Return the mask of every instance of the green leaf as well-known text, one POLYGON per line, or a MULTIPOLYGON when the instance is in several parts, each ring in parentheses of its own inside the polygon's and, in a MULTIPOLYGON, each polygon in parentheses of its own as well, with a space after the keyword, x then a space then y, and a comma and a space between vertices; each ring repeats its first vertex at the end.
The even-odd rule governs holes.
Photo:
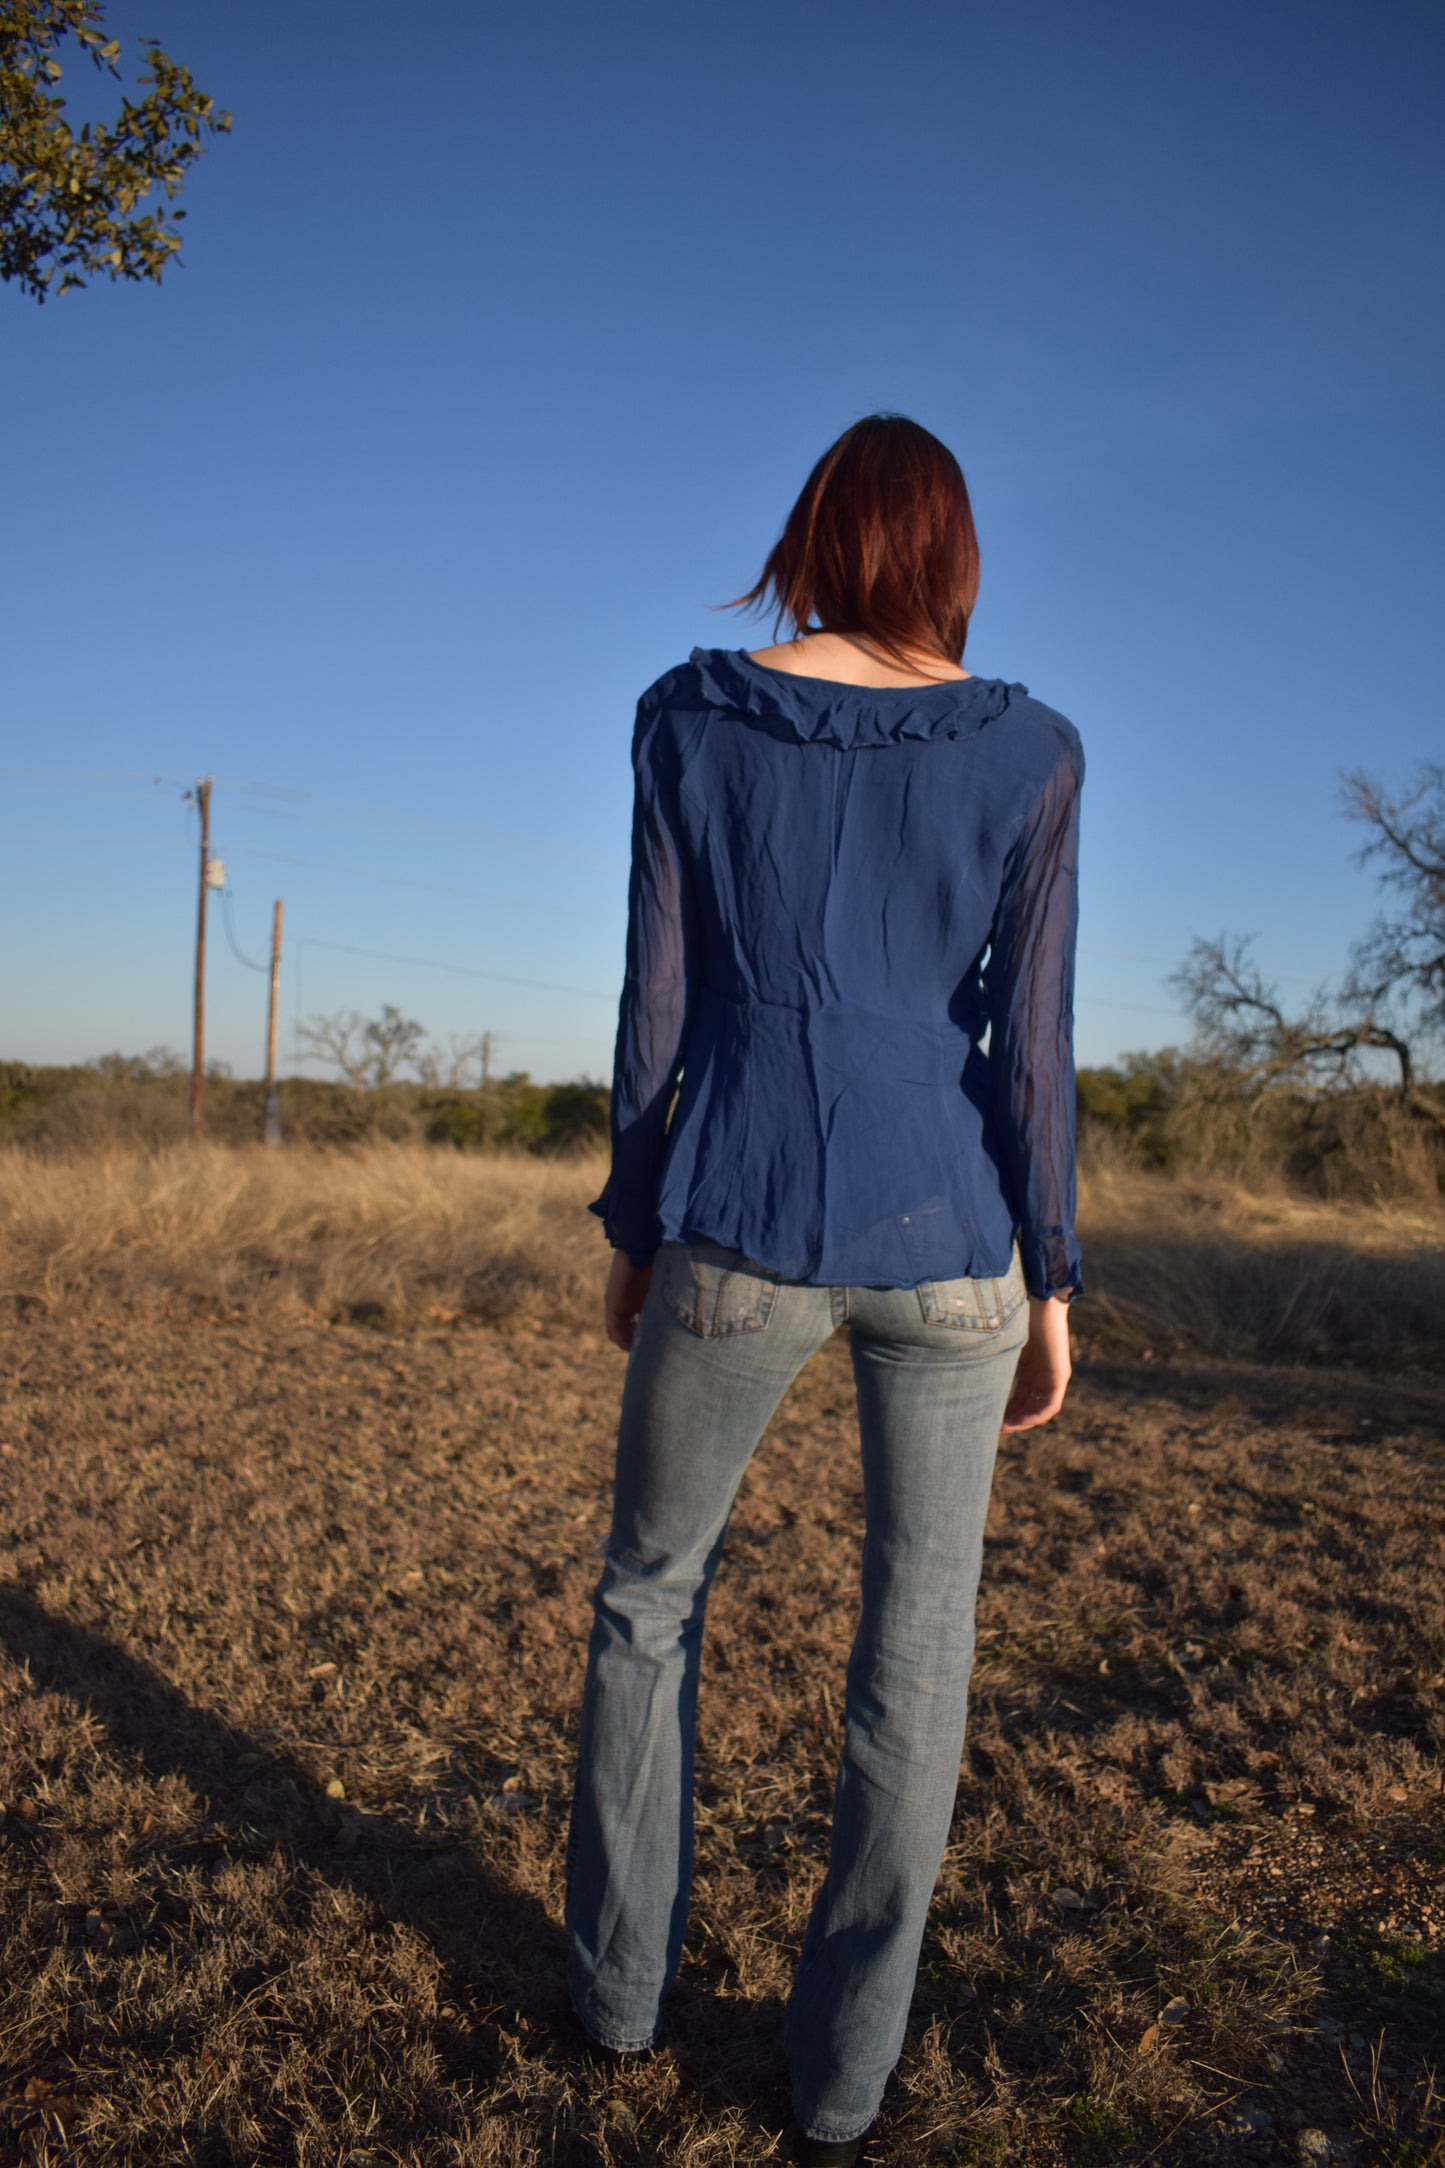
POLYGON ((153 39, 141 40, 147 66, 138 100, 122 95, 119 114, 110 124, 87 122, 75 136, 64 117, 65 100, 52 91, 64 74, 57 52, 66 36, 117 75, 122 41, 103 37, 104 0, 0 0, 0 173, 10 176, 0 195, 0 279, 16 282, 39 302, 98 273, 159 281, 166 265, 177 260, 178 238, 138 212, 139 199, 159 182, 170 196, 182 189, 191 164, 206 149, 205 137, 227 131, 231 121, 153 39))

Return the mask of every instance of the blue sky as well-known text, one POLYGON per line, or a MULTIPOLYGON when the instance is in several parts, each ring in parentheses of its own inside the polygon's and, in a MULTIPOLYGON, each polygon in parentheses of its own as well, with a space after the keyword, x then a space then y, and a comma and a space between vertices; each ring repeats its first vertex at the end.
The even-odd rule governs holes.
MULTIPOLYGON (((423 41, 393 6, 112 0, 113 32, 158 37, 236 117, 187 187, 184 262, 161 286, 94 287, 44 306, 0 289, 0 363, 9 413, 0 762, 0 903, 8 925, 1 1057, 59 1061, 188 1040, 195 864, 185 782, 210 772, 241 948, 263 957, 273 896, 287 900, 283 1054, 297 1015, 394 1002, 438 1037, 495 1032, 498 1065, 548 1077, 609 1073, 624 924, 631 718, 638 691, 695 645, 760 645, 768 630, 712 607, 749 585, 816 453, 862 411, 907 411, 957 450, 972 490, 985 564, 968 665, 1025 683, 1077 722, 1088 748, 1077 1048, 1091 1062, 1186 1035, 1166 978, 1196 933, 1256 932, 1262 961, 1297 992, 1337 970, 1374 904, 1338 806, 1339 770, 1359 763, 1393 784, 1442 747, 1433 634, 1441 577, 1441 10, 1295 0, 1196 8, 1051 0, 795 4, 460 7, 431 12, 423 41)), ((249 1075, 261 1066, 265 980, 236 961, 213 917, 209 1050, 249 1075)), ((96 96, 74 63, 77 114, 96 96)))

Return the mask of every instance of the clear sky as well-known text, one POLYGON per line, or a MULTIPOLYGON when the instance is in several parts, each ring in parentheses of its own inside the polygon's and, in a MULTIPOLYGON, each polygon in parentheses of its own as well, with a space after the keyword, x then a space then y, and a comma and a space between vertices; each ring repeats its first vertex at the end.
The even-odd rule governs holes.
MULTIPOLYGON (((1435 682, 1441 563, 1441 100, 1445 15, 1435 2, 890 1, 453 5, 416 17, 379 1, 110 0, 114 33, 156 36, 236 118, 187 187, 184 265, 160 286, 97 286, 43 306, 0 288, 5 410, 0 899, 7 929, 0 1056, 49 1061, 187 1042, 196 858, 184 783, 209 772, 241 948, 263 958, 273 896, 287 900, 283 1057, 297 1015, 394 1002, 438 1036, 497 1033, 497 1066, 546 1078, 609 1073, 624 925, 632 712, 639 691, 696 645, 761 645, 769 630, 713 607, 751 583, 812 460, 860 412, 906 411, 954 447, 970 480, 985 565, 968 666, 1023 682, 1078 723, 1087 747, 1078 1049, 1091 1062, 1186 1035, 1166 978, 1196 933, 1257 932, 1261 959, 1297 990, 1337 970, 1374 904, 1337 802, 1340 769, 1360 763, 1393 785, 1445 743, 1435 682)), ((251 1075, 261 1064, 265 981, 235 960, 213 915, 210 1051, 251 1075)), ((96 98, 76 60, 77 113, 96 98)))

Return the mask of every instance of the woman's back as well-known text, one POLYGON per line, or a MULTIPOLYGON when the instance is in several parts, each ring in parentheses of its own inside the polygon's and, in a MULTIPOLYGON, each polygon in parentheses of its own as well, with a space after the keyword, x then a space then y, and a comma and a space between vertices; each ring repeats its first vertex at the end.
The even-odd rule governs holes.
POLYGON ((1067 1016, 1075 905, 1074 834, 1082 758, 1073 727, 1018 686, 953 672, 932 682, 861 685, 768 667, 741 651, 699 650, 642 696, 634 742, 637 787, 632 946, 618 1051, 614 1176, 599 1207, 621 1241, 644 1240, 641 1217, 653 1207, 662 1238, 720 1240, 786 1276, 836 1284, 901 1284, 1006 1271, 1016 1222, 1037 1293, 1077 1282, 1071 1230, 1072 1072, 1057 1020, 1067 1016), (661 1125, 680 1072, 679 1100, 664 1142, 661 1125), (1029 1044, 1041 1024, 1052 1043, 1029 1044))

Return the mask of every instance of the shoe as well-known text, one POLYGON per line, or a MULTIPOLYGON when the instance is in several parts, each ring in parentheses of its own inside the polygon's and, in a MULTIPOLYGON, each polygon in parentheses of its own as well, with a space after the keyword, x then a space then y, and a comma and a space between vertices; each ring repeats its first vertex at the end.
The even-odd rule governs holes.
POLYGON ((653 2058, 657 2052, 655 2046, 649 2045, 634 2049, 624 2049, 602 2041, 593 2036, 575 2012, 568 2012, 568 2025, 572 2037, 585 2056, 596 2065, 612 2068, 643 2063, 653 2058))
POLYGON ((802 2168, 853 2168, 865 2159, 864 2148, 874 2126, 870 2125, 862 2134, 848 2141, 831 2141, 814 2138, 795 2125, 793 2141, 793 2160, 802 2168))

